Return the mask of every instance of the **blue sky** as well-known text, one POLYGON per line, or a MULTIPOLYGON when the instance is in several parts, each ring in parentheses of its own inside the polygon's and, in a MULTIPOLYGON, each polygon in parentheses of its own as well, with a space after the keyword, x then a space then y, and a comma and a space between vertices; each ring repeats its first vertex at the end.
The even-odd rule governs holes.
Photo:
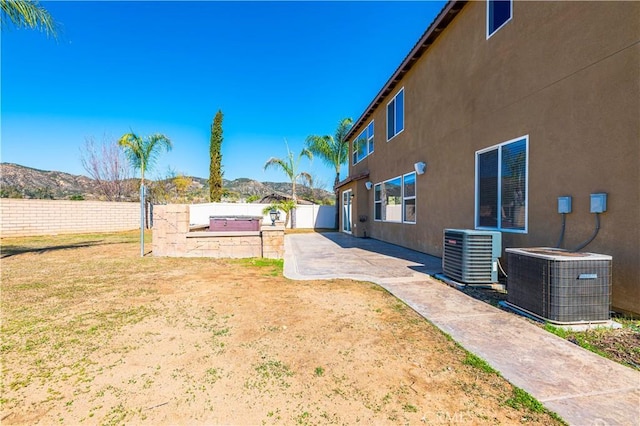
MULTIPOLYGON (((332 134, 342 117, 357 119, 439 12, 445 2, 338 2, 204 2, 109 2, 54 2, 41 2, 62 27, 57 41, 33 30, 3 29, 1 44, 1 160, 40 169, 85 174, 80 161, 80 149, 87 137, 116 139, 130 130, 143 135, 159 132, 171 137, 175 149, 162 156, 149 178, 165 177, 167 171, 208 178, 210 124, 219 108, 224 114, 223 170, 225 179, 244 177, 265 181, 287 181, 281 171, 262 171, 267 158, 286 156, 285 138, 293 152, 299 152, 309 134, 332 134)), ((309 163, 305 158, 300 167, 331 186, 335 172, 317 160, 309 163)), ((348 172, 345 164, 341 178, 348 172)))

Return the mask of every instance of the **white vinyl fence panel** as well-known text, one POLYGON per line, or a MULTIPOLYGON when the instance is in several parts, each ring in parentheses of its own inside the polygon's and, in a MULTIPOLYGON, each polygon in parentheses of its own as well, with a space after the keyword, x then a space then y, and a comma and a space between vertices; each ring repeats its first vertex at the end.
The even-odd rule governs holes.
POLYGON ((336 228, 335 219, 335 206, 313 205, 299 205, 297 208, 296 224, 297 228, 336 228))

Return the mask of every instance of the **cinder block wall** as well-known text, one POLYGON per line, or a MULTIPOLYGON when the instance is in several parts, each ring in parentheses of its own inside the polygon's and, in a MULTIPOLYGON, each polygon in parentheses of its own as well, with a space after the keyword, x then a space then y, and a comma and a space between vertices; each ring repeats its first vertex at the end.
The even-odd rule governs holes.
POLYGON ((112 232, 139 229, 140 223, 140 203, 122 202, 80 201, 54 200, 10 199, 4 198, 0 200, 0 233, 1 237, 18 236, 47 235, 69 233, 104 232, 112 232))

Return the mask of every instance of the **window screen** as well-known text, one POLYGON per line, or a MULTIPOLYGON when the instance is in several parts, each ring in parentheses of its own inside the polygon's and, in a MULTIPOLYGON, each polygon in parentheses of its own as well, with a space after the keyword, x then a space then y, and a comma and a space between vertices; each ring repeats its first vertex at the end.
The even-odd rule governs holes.
POLYGON ((512 0, 487 0, 487 38, 494 34, 499 29, 512 18, 512 0))
POLYGON ((527 176, 528 164, 527 153, 528 138, 526 136, 476 153, 476 226, 480 228, 489 228, 503 230, 526 231, 527 201, 527 176))
POLYGON ((404 88, 402 88, 390 102, 387 106, 387 140, 390 140, 404 129, 404 88))
POLYGON ((403 176, 403 221, 405 222, 416 223, 416 173, 410 173, 403 176))

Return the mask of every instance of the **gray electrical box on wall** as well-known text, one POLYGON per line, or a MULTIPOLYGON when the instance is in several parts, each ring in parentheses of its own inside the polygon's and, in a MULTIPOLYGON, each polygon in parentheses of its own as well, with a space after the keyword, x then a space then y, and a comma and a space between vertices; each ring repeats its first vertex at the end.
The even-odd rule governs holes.
POLYGON ((607 193, 595 193, 591 194, 590 203, 590 213, 602 213, 606 211, 607 207, 607 193))
POLYGON ((571 204, 572 200, 571 196, 560 196, 562 197, 558 197, 558 213, 571 213, 571 204))

